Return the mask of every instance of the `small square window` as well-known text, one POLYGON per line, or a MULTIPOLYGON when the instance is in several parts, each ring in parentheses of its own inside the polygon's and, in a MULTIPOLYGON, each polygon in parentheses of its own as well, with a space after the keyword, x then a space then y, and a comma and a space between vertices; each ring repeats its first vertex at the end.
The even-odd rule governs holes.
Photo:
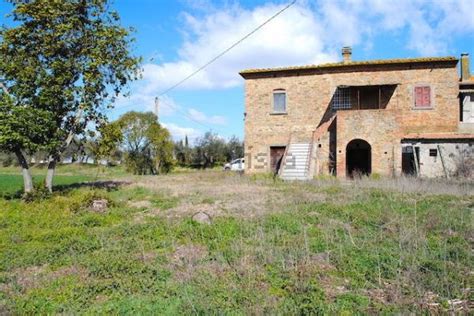
POLYGON ((273 111, 276 113, 285 113, 286 111, 286 92, 283 90, 275 90, 273 93, 273 111))
POLYGON ((437 149, 429 149, 429 156, 433 157, 437 157, 438 153, 437 149))
POLYGON ((430 86, 417 86, 419 87, 415 87, 414 91, 415 101, 415 108, 430 108, 431 106, 431 91, 430 86))

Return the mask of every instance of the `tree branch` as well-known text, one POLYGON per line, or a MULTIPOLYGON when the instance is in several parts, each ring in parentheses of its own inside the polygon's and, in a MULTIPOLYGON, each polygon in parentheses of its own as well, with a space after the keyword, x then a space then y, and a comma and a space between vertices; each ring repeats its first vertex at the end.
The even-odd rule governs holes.
POLYGON ((1 82, 0 81, 0 86, 4 92, 5 93, 8 95, 10 95, 10 94, 6 86, 1 82))

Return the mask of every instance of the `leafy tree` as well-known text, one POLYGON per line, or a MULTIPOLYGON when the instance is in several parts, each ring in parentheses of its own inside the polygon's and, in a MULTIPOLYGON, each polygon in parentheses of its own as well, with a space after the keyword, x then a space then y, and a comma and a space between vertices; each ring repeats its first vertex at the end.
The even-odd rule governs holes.
POLYGON ((222 163, 226 161, 226 145, 225 141, 216 134, 209 131, 205 133, 203 137, 198 139, 194 148, 193 155, 193 163, 201 166, 205 168, 214 167, 218 163, 222 163))
POLYGON ((83 159, 85 155, 85 137, 81 138, 77 136, 74 136, 72 140, 68 147, 64 150, 62 154, 63 158, 70 158, 72 163, 78 162, 82 161, 79 159, 83 159))
POLYGON ((189 147, 188 138, 186 134, 183 144, 183 140, 179 141, 174 144, 174 150, 176 158, 177 161, 180 166, 185 167, 189 166, 191 162, 192 158, 192 148, 189 147))
POLYGON ((15 105, 14 100, 4 92, 0 92, 0 149, 15 154, 22 169, 22 173, 24 181, 24 190, 28 193, 33 190, 33 185, 32 178, 27 159, 27 155, 35 152, 39 149, 52 142, 46 137, 57 129, 55 123, 51 118, 51 113, 45 110, 20 106, 15 105))
POLYGON ((98 128, 100 135, 95 141, 92 151, 95 159, 98 164, 103 158, 109 160, 113 157, 117 155, 118 148, 123 139, 121 127, 117 122, 112 122, 114 123, 104 124, 98 128))
POLYGON ((208 131, 205 135, 197 140, 193 148, 188 147, 188 141, 186 136, 183 145, 183 141, 176 142, 174 145, 174 150, 178 164, 181 166, 205 168, 212 167, 218 164, 222 164, 237 158, 243 157, 244 153, 243 142, 239 140, 236 136, 231 137, 227 142, 216 134, 208 131))
POLYGON ((129 81, 137 78, 140 59, 131 56, 129 51, 132 40, 129 35, 131 31, 121 27, 118 14, 110 10, 108 0, 78 0, 62 1, 40 0, 8 0, 14 7, 12 16, 15 23, 13 28, 0 28, 0 80, 10 99, 6 104, 4 96, 1 102, 8 105, 6 117, 10 117, 8 124, 28 120, 28 133, 21 132, 16 137, 6 136, 7 140, 3 139, 2 148, 16 153, 25 177, 25 190, 27 190, 28 166, 25 156, 25 152, 37 150, 40 146, 49 153, 49 161, 46 185, 51 191, 55 166, 61 155, 71 142, 74 136, 83 133, 90 122, 98 124, 105 119, 103 109, 110 107, 129 81))
POLYGON ((173 143, 171 139, 171 135, 167 129, 163 128, 157 123, 155 124, 151 124, 148 130, 147 135, 150 141, 150 151, 154 165, 153 173, 166 173, 170 171, 173 165, 173 143))
POLYGON ((188 136, 186 134, 185 136, 184 147, 187 148, 189 148, 188 136))
POLYGON ((151 112, 128 112, 121 116, 117 122, 121 127, 123 137, 123 141, 122 145, 125 152, 125 162, 128 170, 136 174, 154 174, 171 171, 172 161, 173 145, 168 131, 159 125, 156 115, 151 112))
POLYGON ((236 136, 232 136, 229 140, 226 145, 226 157, 227 161, 230 161, 234 159, 241 158, 244 156, 244 149, 242 141, 240 141, 236 136))

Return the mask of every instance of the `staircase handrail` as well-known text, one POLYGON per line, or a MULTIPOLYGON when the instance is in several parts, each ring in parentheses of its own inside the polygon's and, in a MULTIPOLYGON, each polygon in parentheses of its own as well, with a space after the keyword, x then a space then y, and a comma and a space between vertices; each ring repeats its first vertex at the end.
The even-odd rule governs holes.
POLYGON ((292 136, 291 132, 290 135, 288 139, 288 144, 285 149, 284 154, 282 158, 282 159, 279 170, 278 171, 278 176, 281 176, 281 174, 283 170, 286 163, 286 159, 289 148, 291 143, 292 136))

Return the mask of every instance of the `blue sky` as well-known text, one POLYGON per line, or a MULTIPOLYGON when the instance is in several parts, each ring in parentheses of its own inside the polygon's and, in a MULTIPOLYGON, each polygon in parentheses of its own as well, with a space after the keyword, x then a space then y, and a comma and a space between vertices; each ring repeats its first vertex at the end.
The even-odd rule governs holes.
MULTIPOLYGON (((321 63, 340 60, 340 47, 347 45, 353 46, 353 60, 360 60, 428 56, 460 56, 461 52, 474 53, 474 1, 470 0, 395 0, 322 0, 318 1, 298 0, 294 5, 251 37, 202 72, 160 99, 160 120, 171 132, 176 140, 188 135, 192 140, 210 129, 226 138, 234 135, 243 138, 244 89, 243 81, 237 73, 241 69, 321 63)), ((189 74, 249 32, 291 1, 274 1, 146 0, 116 0, 113 6, 120 14, 123 25, 135 28, 136 43, 133 48, 134 54, 143 56, 143 78, 131 85, 131 97, 119 99, 115 109, 107 113, 112 120, 128 110, 146 111, 154 109, 154 97, 189 74)), ((9 23, 3 16, 10 11, 10 5, 0 0, 0 23, 9 23)))

